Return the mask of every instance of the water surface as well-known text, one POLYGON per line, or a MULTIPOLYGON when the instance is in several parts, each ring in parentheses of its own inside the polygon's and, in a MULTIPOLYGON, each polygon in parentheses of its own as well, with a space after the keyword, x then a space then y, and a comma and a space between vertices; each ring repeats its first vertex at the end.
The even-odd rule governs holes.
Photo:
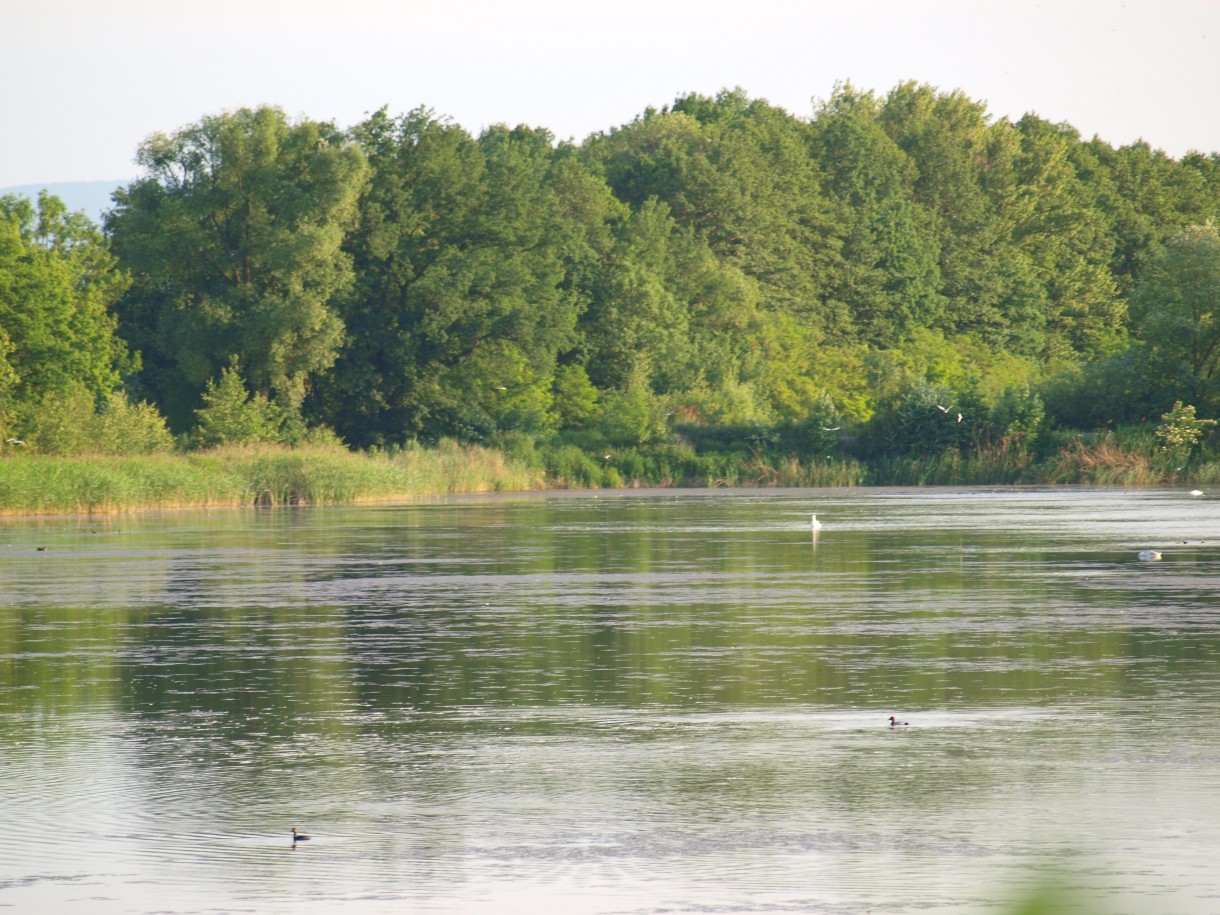
POLYGON ((1172 491, 806 491, 484 497, 394 507, 198 513, 6 522, 0 529, 0 906, 23 912, 303 912, 824 913, 1004 912, 1027 887, 1053 875, 1089 912, 1200 913, 1220 911, 1220 740, 1213 720, 1220 690, 1220 503, 1172 491), (1162 549, 1162 562, 1139 562, 1143 548, 1162 549), (293 849, 291 826, 316 836, 293 849), (911 723, 895 731, 884 724, 892 713, 911 723))

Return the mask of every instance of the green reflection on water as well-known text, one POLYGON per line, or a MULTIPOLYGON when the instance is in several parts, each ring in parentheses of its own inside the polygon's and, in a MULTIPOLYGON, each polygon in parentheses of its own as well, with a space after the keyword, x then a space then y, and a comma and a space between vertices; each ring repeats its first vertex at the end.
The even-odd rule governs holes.
POLYGON ((53 545, 37 557, 13 544, 2 576, 19 602, 0 611, 0 708, 14 712, 36 708, 62 712, 108 704, 151 715, 195 711, 224 713, 270 734, 294 731, 302 718, 335 723, 354 710, 556 705, 720 707, 807 704, 832 707, 913 709, 986 704, 1054 704, 1088 697, 1139 696, 1217 680, 1217 631, 1194 620, 1209 595, 1149 587, 1102 544, 980 524, 966 529, 911 524, 902 505, 891 519, 870 504, 871 523, 824 530, 815 540, 803 528, 803 507, 778 500, 645 498, 494 501, 384 509, 219 514, 131 521, 125 530, 95 532, 43 525, 30 535, 53 545))

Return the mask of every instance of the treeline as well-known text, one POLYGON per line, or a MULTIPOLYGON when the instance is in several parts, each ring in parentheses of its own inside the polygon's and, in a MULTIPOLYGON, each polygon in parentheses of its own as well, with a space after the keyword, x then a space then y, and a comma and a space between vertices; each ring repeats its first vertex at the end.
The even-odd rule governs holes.
POLYGON ((1142 143, 1116 148, 1030 114, 1013 124, 961 94, 907 82, 883 97, 843 85, 807 119, 731 90, 712 98, 691 95, 578 144, 557 143, 546 129, 494 126, 477 136, 424 108, 398 117, 381 110, 348 130, 263 108, 207 117, 175 134, 151 136, 137 151, 143 177, 118 191, 101 231, 51 198, 0 202, 0 424, 8 437, 45 451, 338 439, 358 449, 442 440, 495 443, 522 436, 572 443, 585 450, 667 443, 695 449, 775 449, 801 457, 925 458, 1033 446, 1049 430, 1103 428, 1220 413, 1220 323, 1213 320, 1220 293, 1220 155, 1195 153, 1176 160, 1142 143))

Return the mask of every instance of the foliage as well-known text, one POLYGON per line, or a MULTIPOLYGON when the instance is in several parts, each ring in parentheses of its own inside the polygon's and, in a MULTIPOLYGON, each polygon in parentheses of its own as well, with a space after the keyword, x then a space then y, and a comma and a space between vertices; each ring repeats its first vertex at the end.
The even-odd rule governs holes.
POLYGON ((579 429, 589 422, 597 413, 599 396, 598 391, 589 378, 582 365, 563 365, 556 369, 554 383, 554 406, 560 425, 566 428, 579 429))
POLYGON ((112 307, 127 285, 127 275, 119 270, 106 240, 82 213, 69 214, 60 200, 43 192, 36 207, 27 200, 10 196, 0 198, 0 429, 21 436, 29 433, 43 403, 80 388, 91 397, 105 397, 118 386, 120 374, 137 366, 116 333, 117 323, 112 307))
POLYGON ((640 382, 636 381, 623 390, 610 391, 605 395, 600 427, 607 440, 616 445, 639 445, 661 438, 666 432, 664 412, 660 403, 640 382))
POLYGON ((1031 114, 1011 123, 960 93, 904 82, 884 96, 843 84, 802 119, 733 88, 711 97, 691 94, 574 146, 539 128, 492 126, 476 136, 423 107, 400 117, 381 110, 347 131, 264 107, 212 116, 139 147, 143 177, 117 193, 105 236, 52 200, 0 206, 0 431, 59 452, 121 434, 98 429, 99 418, 156 433, 158 410, 187 443, 330 440, 392 451, 415 441, 511 442, 534 467, 594 486, 634 480, 767 481, 826 478, 848 452, 867 458, 874 479, 1027 481, 1041 474, 1103 476, 1134 452, 1152 462, 1127 476, 1166 472, 1165 460, 1123 443, 1111 453, 1065 444, 1066 430, 1154 424, 1178 400, 1220 416, 1220 332, 1213 313, 1220 281, 1220 157, 1194 153, 1177 161, 1140 143, 1117 149, 1031 114), (110 398, 119 387, 152 407, 110 398))
POLYGON ((1196 417, 1194 405, 1185 405, 1180 401, 1176 401, 1172 409, 1161 417, 1162 422, 1156 429, 1154 434, 1159 451, 1176 460, 1185 459, 1196 449, 1208 428, 1216 425, 1217 421, 1213 419, 1201 419, 1196 417))
MULTIPOLYGON (((588 235, 564 218, 565 201, 551 179, 557 156, 547 132, 494 127, 476 139, 422 108, 396 120, 381 111, 353 130, 353 137, 372 167, 371 182, 360 200, 359 221, 346 243, 356 263, 358 284, 342 302, 341 315, 348 328, 347 342, 333 371, 320 383, 310 410, 355 444, 449 435, 478 440, 506 428, 546 427, 554 423, 550 401, 557 354, 572 346, 580 293, 566 282, 569 259, 580 259, 588 235)), ((583 186, 570 168, 562 171, 564 191, 583 186)))
POLYGON ((99 400, 81 384, 62 392, 46 396, 35 413, 25 420, 25 447, 32 452, 55 455, 107 454, 122 455, 147 454, 172 450, 174 442, 163 417, 148 403, 132 403, 122 392, 114 392, 99 400))
POLYGON ((947 386, 920 381, 882 404, 865 428, 864 449, 867 454, 878 457, 910 457, 918 459, 936 458, 952 451, 962 451, 976 442, 985 425, 986 413, 978 396, 972 391, 955 391, 947 386))
POLYGON ((197 424, 189 439, 195 447, 206 448, 230 444, 272 443, 283 439, 286 418, 283 411, 264 394, 248 392, 236 359, 234 356, 227 367, 223 370, 218 381, 208 381, 202 396, 203 406, 196 411, 197 424))
POLYGON ((1035 390, 1028 385, 1006 389, 991 411, 990 419, 995 432, 1002 437, 1019 441, 1025 448, 1032 448, 1043 430, 1045 415, 1045 407, 1042 399, 1035 390))
POLYGON ((353 283, 351 260, 341 247, 356 215, 355 202, 367 175, 363 156, 330 124, 309 121, 291 122, 279 108, 263 107, 208 117, 169 136, 157 133, 142 144, 136 159, 147 175, 117 192, 106 224, 122 262, 137 279, 120 308, 126 338, 145 353, 140 385, 156 398, 175 427, 185 429, 205 387, 234 356, 239 358, 254 389, 292 413, 300 408, 311 378, 332 365, 345 332, 334 303, 353 283))
POLYGON ((1211 224, 1188 227, 1165 243, 1164 250, 1152 257, 1136 282, 1131 303, 1133 328, 1153 354, 1152 364, 1157 386, 1177 397, 1206 406, 1208 412, 1220 411, 1220 232, 1211 224))

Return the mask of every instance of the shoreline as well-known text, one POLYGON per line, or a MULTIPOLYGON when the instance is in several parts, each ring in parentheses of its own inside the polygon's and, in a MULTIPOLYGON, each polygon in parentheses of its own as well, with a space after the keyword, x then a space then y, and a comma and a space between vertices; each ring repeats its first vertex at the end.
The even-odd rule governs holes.
POLYGON ((959 459, 880 465, 849 460, 804 464, 789 458, 776 469, 757 455, 736 463, 724 462, 715 474, 663 463, 627 475, 615 466, 639 459, 636 453, 608 456, 597 477, 563 476, 543 453, 521 456, 482 446, 442 442, 431 448, 414 447, 389 454, 354 452, 334 447, 247 446, 126 456, 101 455, 79 456, 26 455, 0 458, 0 519, 119 515, 148 512, 308 506, 401 504, 460 496, 587 492, 626 494, 646 492, 764 492, 769 490, 940 489, 1084 488, 1099 489, 1203 488, 1220 480, 1220 464, 1203 464, 1191 475, 1161 472, 1144 463, 1136 474, 1123 467, 1018 466, 959 459))

